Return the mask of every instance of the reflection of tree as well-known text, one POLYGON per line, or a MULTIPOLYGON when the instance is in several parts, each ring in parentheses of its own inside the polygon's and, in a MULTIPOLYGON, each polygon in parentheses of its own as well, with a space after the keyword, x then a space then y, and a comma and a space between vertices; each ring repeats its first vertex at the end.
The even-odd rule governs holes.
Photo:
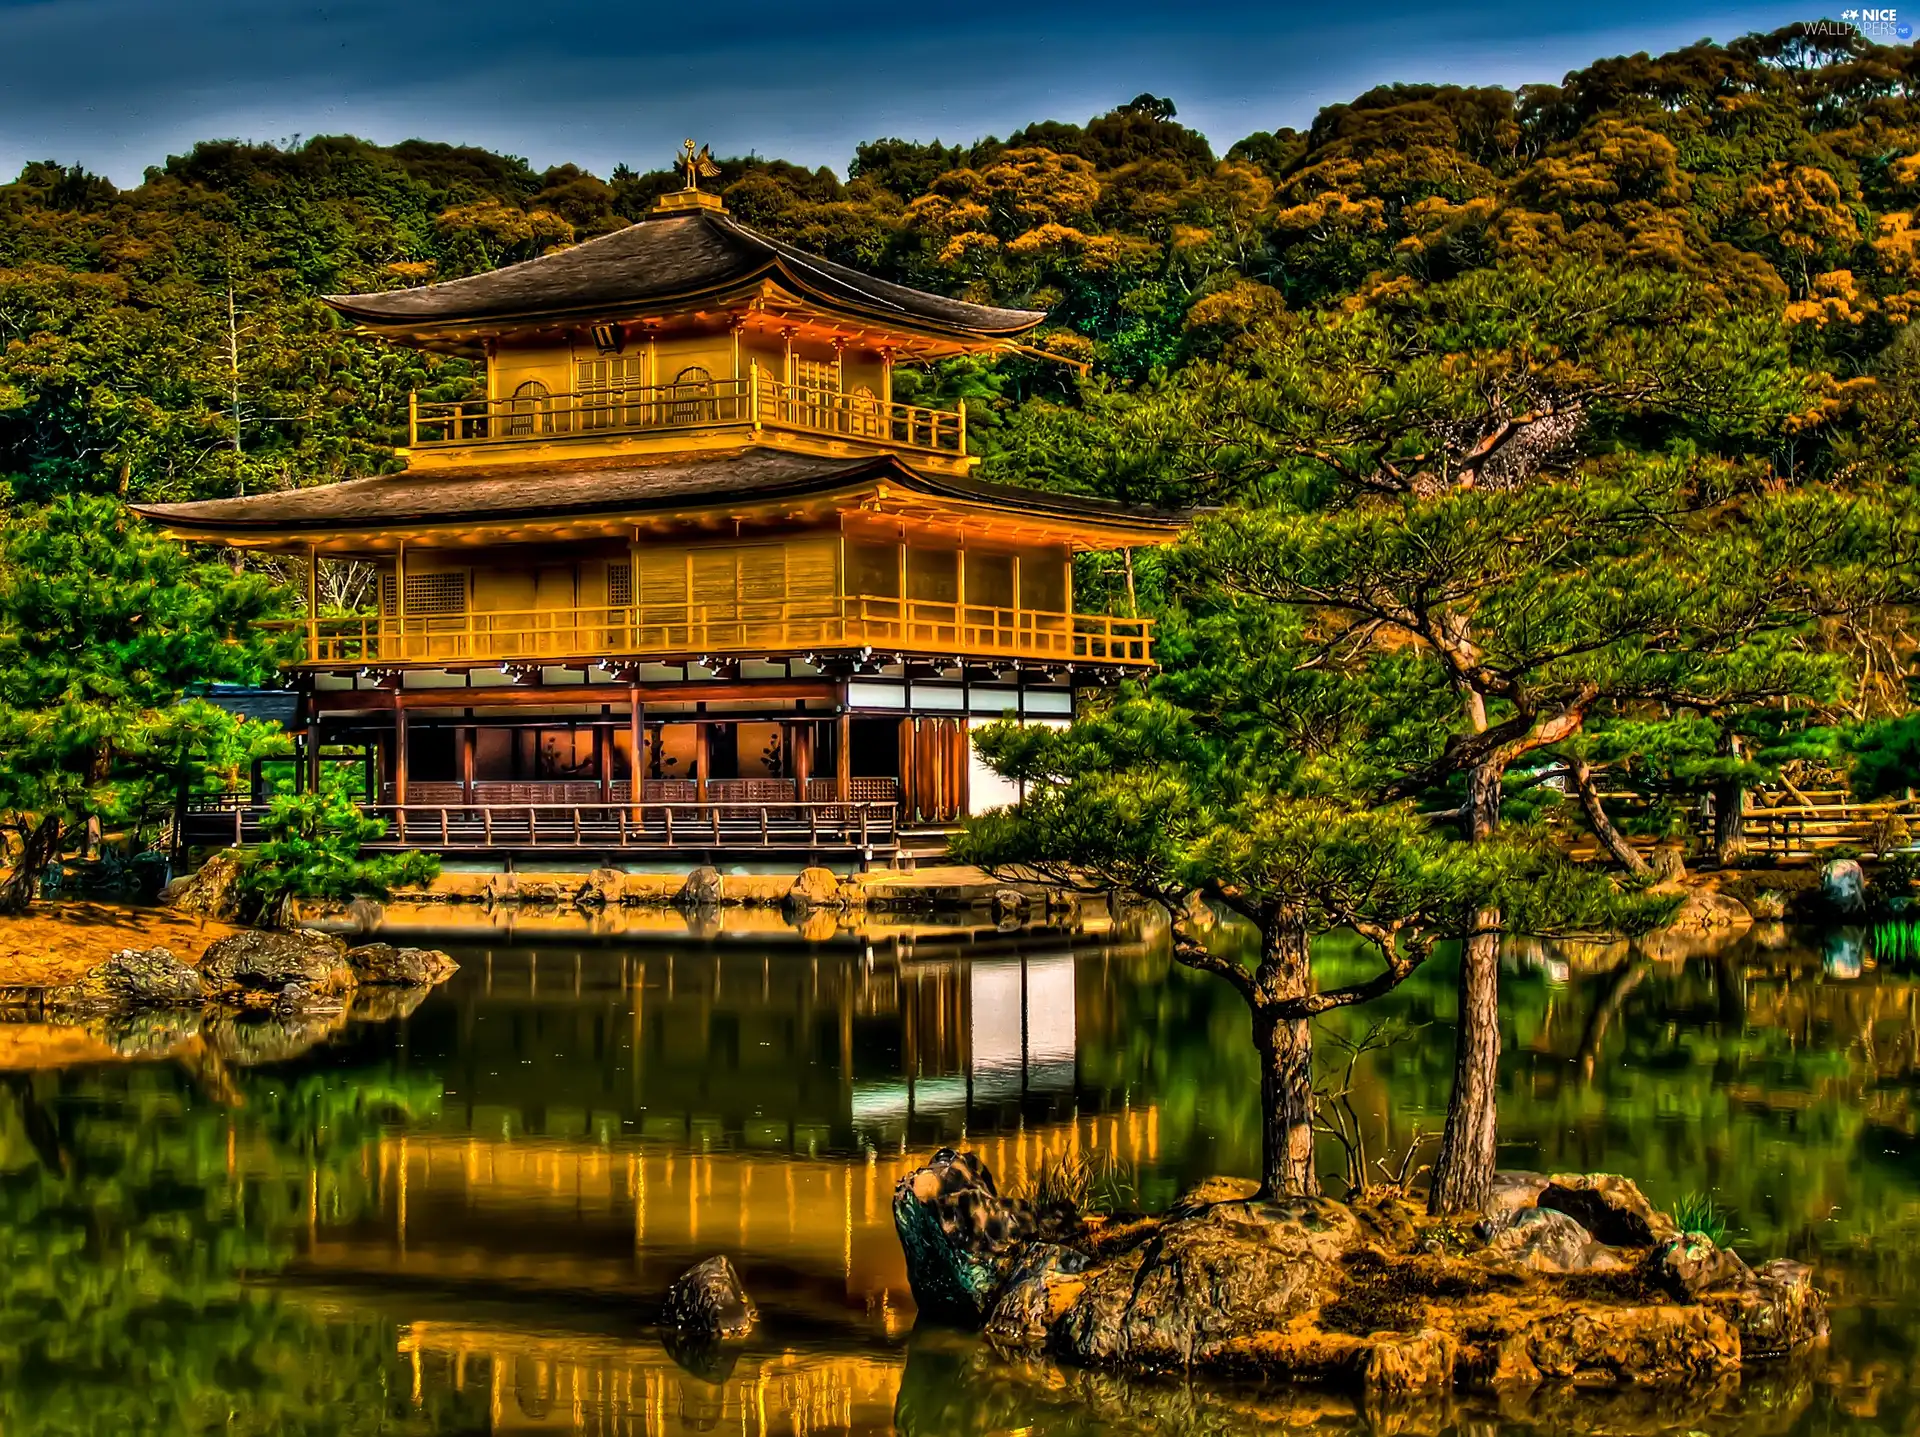
POLYGON ((244 1107, 230 1110, 206 1098, 178 1068, 130 1065, 14 1079, 0 1094, 0 1427, 11 1437, 48 1433, 308 1432, 343 1427, 418 1432, 458 1425, 454 1393, 432 1395, 416 1408, 390 1323, 372 1319, 322 1321, 251 1283, 284 1267, 313 1214, 370 1206, 374 1200, 360 1157, 382 1122, 427 1117, 438 1106, 439 1084, 380 1072, 314 1074, 288 1082, 249 1074, 237 1080, 244 1107))

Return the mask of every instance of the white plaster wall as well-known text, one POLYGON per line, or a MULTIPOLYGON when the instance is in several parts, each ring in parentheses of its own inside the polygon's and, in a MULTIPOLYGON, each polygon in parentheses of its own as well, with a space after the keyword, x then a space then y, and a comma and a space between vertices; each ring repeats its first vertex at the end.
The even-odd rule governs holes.
MULTIPOLYGON (((976 815, 1015 803, 1019 796, 1016 785, 989 769, 969 742, 969 814, 976 815)), ((1065 728, 1069 721, 1065 719, 1043 719, 1029 718, 1024 722, 1055 728, 1065 728)), ((973 717, 968 722, 969 733, 998 721, 997 717, 973 717)))

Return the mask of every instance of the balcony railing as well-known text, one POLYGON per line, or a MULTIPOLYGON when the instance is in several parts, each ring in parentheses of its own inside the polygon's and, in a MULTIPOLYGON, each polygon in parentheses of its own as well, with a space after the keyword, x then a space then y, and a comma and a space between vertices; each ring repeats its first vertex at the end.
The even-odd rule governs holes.
POLYGON ((883 401, 870 394, 785 384, 756 369, 751 378, 700 383, 452 401, 411 401, 410 427, 412 447, 424 450, 731 427, 779 430, 836 437, 870 444, 959 457, 966 453, 964 410, 946 411, 883 401))
POLYGON ((305 664, 317 667, 363 667, 401 663, 593 660, 607 657, 752 656, 864 647, 941 655, 1141 666, 1151 664, 1151 620, 878 596, 849 596, 842 599, 795 599, 713 605, 679 604, 477 612, 439 616, 356 616, 289 625, 305 637, 305 664))

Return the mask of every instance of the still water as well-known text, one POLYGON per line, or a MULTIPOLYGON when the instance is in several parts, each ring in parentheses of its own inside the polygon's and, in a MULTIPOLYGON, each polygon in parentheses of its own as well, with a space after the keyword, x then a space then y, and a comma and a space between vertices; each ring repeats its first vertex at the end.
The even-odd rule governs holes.
MULTIPOLYGON (((1221 984, 1170 965, 1161 934, 1114 925, 1104 931, 632 932, 586 943, 557 932, 470 934, 456 978, 426 997, 305 1031, 235 1034, 0 1032, 0 1398, 0 1437, 119 1432, 942 1433, 1432 1432, 1911 1432, 1920 1418, 1909 1373, 1920 1328, 1920 1021, 1905 934, 1757 932, 1717 951, 1518 948, 1507 957, 1504 1166, 1629 1172, 1663 1205, 1691 1192, 1713 1196, 1747 1254, 1813 1261, 1836 1306, 1833 1343, 1815 1358, 1688 1398, 1570 1396, 1368 1413, 1336 1394, 1113 1379, 996 1359, 970 1338, 916 1329, 888 1205, 894 1180, 943 1142, 973 1147, 1016 1189, 1050 1153, 1093 1148, 1150 1207, 1210 1173, 1254 1170, 1256 1078, 1242 1014, 1221 984), (668 1279, 714 1251, 736 1259, 765 1323, 729 1371, 688 1372, 660 1347, 649 1320, 668 1279)), ((1329 1024, 1322 1051, 1391 1014, 1401 1038, 1359 1061, 1354 1101, 1376 1156, 1440 1126, 1450 1072, 1451 971, 1437 960, 1385 1006, 1329 1024)))

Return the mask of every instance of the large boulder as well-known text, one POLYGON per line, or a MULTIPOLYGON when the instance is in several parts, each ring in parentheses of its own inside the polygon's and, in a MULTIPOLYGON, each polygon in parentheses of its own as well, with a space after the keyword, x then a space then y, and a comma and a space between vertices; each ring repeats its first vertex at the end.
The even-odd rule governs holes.
POLYGON ((584 911, 593 911, 622 904, 624 900, 626 875, 620 870, 609 868, 595 868, 572 894, 572 905, 584 911))
POLYGON ((346 960, 346 945, 336 937, 310 930, 297 929, 281 931, 251 930, 216 941, 204 954, 200 971, 212 997, 253 1006, 323 1005, 341 1004, 357 985, 353 971, 346 960))
POLYGON ((364 985, 409 987, 429 987, 441 982, 458 970, 458 965, 444 952, 377 942, 346 949, 344 957, 357 983, 364 985))
POLYGON ((1567 1213, 1542 1206, 1517 1211, 1495 1226, 1486 1250, 1497 1261, 1516 1267, 1542 1272, 1571 1273, 1619 1270, 1631 1264, 1615 1250, 1596 1240, 1587 1229, 1567 1213))
POLYGON ((239 882, 245 867, 239 849, 226 849, 213 854, 190 876, 170 882, 163 891, 163 898, 176 911, 229 922, 239 916, 241 896, 239 882))
POLYGON ((1831 860, 1821 869, 1820 884, 1823 898, 1834 911, 1844 914, 1859 914, 1867 907, 1867 882, 1864 870, 1857 860, 1848 858, 1831 860))
POLYGON ((725 1255, 716 1255, 687 1270, 670 1285, 662 1307, 661 1324, 683 1342, 701 1344, 738 1339, 750 1335, 758 1321, 757 1309, 745 1291, 737 1271, 725 1255))
POLYGON ((784 897, 783 906, 788 912, 803 914, 826 908, 841 906, 840 884, 838 877, 830 869, 820 866, 808 866, 798 875, 784 897))
POLYGON ((676 906, 686 909, 710 908, 719 906, 725 899, 725 885, 723 875, 713 866, 702 866, 689 873, 685 882, 673 900, 676 906))
POLYGON ((1668 931, 1685 934, 1723 934, 1741 931, 1752 926, 1754 916, 1740 901, 1726 894, 1704 889, 1696 889, 1687 893, 1666 926, 1668 931))
POLYGON ((206 998, 206 985, 200 973, 181 961, 165 946, 143 950, 124 949, 87 972, 78 982, 51 990, 46 999, 49 1006, 100 1009, 199 1006, 206 998))
POLYGON ((1494 1173, 1489 1198, 1484 1208, 1484 1215, 1489 1222, 1496 1224, 1522 1210, 1535 1206, 1540 1195, 1552 1180, 1547 1174, 1523 1170, 1509 1170, 1494 1173))
POLYGON ((893 1212, 915 1302, 923 1316, 976 1328, 986 1320, 1025 1243, 1038 1236, 1072 1236, 1075 1220, 1050 1222, 1030 1204, 1001 1197, 988 1167, 975 1156, 943 1148, 923 1167, 899 1180, 894 1194, 893 1212))
MULTIPOLYGON (((1325 1198, 1219 1203, 1161 1229, 1149 1240, 1085 1272, 1077 1295, 1051 1333, 1051 1343, 1081 1363, 1153 1368, 1230 1367, 1241 1364, 1339 1291, 1345 1282, 1342 1259, 1360 1245, 1364 1232, 1348 1207, 1325 1198)), ((1330 1334, 1293 1353, 1287 1361, 1308 1378, 1353 1359, 1359 1344, 1344 1334, 1330 1334)))
POLYGON ((1678 1299, 1697 1303, 1718 1313, 1739 1333, 1743 1358, 1777 1357, 1826 1336, 1829 1326, 1824 1297, 1812 1283, 1811 1268, 1784 1258, 1770 1262, 1755 1271, 1733 1252, 1723 1249, 1705 1234, 1690 1231, 1662 1243, 1648 1254, 1640 1269, 1648 1285, 1665 1289, 1678 1299))
POLYGON ((1534 1385, 1545 1379, 1590 1384, 1682 1384, 1707 1379, 1740 1366, 1741 1341, 1733 1326, 1718 1314, 1702 1306, 1654 1305, 1598 1310, 1574 1309, 1548 1315, 1502 1341, 1495 1352, 1494 1385, 1534 1385))
POLYGON ((1677 1234, 1671 1217, 1656 1210, 1630 1179, 1614 1174, 1555 1174, 1537 1198, 1537 1207, 1566 1213, 1602 1243, 1616 1247, 1648 1248, 1677 1234))

